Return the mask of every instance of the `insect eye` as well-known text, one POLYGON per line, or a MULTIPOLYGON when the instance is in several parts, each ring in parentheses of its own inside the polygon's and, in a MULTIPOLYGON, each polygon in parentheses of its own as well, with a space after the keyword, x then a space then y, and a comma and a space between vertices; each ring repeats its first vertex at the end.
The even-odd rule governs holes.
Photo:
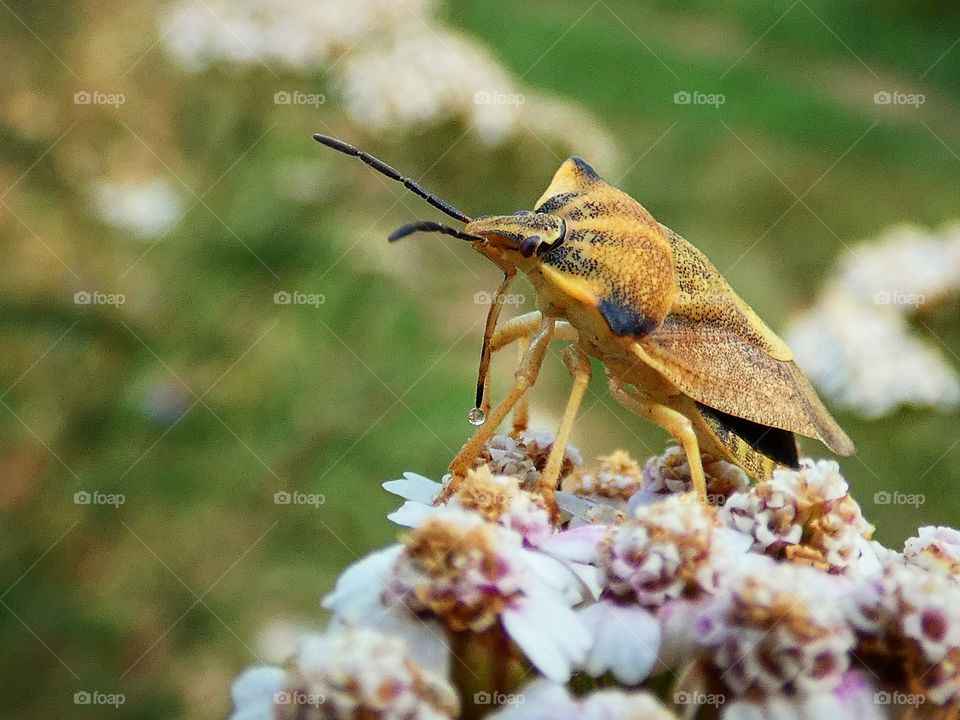
POLYGON ((532 257, 535 252, 542 241, 541 237, 536 235, 532 235, 526 237, 522 240, 518 249, 521 255, 526 258, 532 257))

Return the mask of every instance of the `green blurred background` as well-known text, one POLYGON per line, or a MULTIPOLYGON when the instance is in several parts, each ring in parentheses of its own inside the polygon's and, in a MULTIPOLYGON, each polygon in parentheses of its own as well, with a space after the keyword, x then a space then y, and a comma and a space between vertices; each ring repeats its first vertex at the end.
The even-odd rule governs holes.
MULTIPOLYGON (((274 61, 217 62, 189 71, 165 48, 188 28, 163 24, 173 5, 111 2, 2 2, 0 9, 0 235, 4 259, 0 267, 0 509, 4 542, 0 548, 0 717, 216 718, 228 713, 230 679, 247 664, 281 653, 290 626, 322 626, 318 600, 346 564, 396 537, 384 516, 396 503, 378 485, 408 469, 438 478, 465 437, 484 313, 473 294, 494 289, 499 273, 455 239, 421 238, 388 248, 384 236, 396 224, 438 214, 356 162, 315 145, 311 132, 331 132, 377 153, 473 215, 531 207, 563 157, 596 147, 595 128, 606 128, 616 154, 590 162, 708 254, 747 301, 776 329, 813 298, 841 249, 904 221, 935 228, 960 217, 960 13, 949 2, 687 2, 454 0, 421 9, 427 20, 490 52, 528 97, 524 111, 536 117, 538 93, 551 93, 594 115, 561 141, 521 126, 496 145, 483 140, 457 111, 399 128, 371 130, 345 112, 333 67, 356 49, 336 46, 323 63, 299 68, 274 61), (163 183, 177 222, 139 235, 106 218, 116 198, 101 182, 163 183), (926 94, 920 108, 877 107, 872 95, 882 89, 926 94), (317 106, 276 104, 273 94, 289 89, 326 95, 317 106), (674 104, 675 92, 723 93, 721 107, 674 104), (76 692, 123 693, 119 708, 75 704, 76 692), (323 494, 323 505, 277 505, 275 492, 323 494), (123 505, 79 504, 76 492, 123 493, 123 505), (74 292, 123 293, 121 305, 76 303, 74 292), (123 93, 124 104, 76 103, 74 92, 123 93), (323 295, 323 304, 276 304, 277 291, 323 295)), ((960 458, 957 415, 907 409, 872 423, 837 412, 860 452, 841 464, 880 540, 896 547, 921 524, 956 524, 960 458), (870 502, 877 489, 924 493, 925 505, 892 507, 870 502)), ((623 446, 641 459, 663 448, 665 435, 614 405, 598 372, 573 439, 587 457, 623 446)), ((533 396, 536 419, 548 424, 563 405, 568 379, 555 351, 533 396)), ((960 349, 955 297, 923 319, 952 360, 960 349)), ((293 24, 311 4, 290 1, 279 6, 293 24)), ((498 363, 495 392, 506 385, 511 357, 498 363)), ((868 355, 897 353, 893 347, 862 347, 868 355)), ((827 457, 825 448, 807 442, 806 452, 827 457)), ((372 46, 386 27, 367 28, 372 46)))

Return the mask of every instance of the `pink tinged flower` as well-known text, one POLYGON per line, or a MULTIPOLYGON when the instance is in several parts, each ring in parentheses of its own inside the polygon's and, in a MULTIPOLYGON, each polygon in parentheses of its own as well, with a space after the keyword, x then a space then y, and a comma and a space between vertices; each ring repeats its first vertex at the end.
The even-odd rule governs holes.
POLYGON ((355 720, 359 718, 396 718, 400 720, 450 720, 458 715, 459 703, 455 691, 443 677, 425 670, 403 640, 396 637, 388 637, 369 629, 341 629, 302 636, 298 652, 282 667, 258 667, 246 672, 236 681, 233 690, 236 711, 230 720, 293 720, 306 717, 321 717, 330 720, 355 720))
POLYGON ((812 568, 779 563, 756 554, 736 575, 727 580, 713 599, 706 605, 700 621, 704 645, 720 679, 738 694, 751 692, 764 697, 771 697, 784 692, 818 693, 829 692, 839 685, 848 666, 854 638, 845 618, 844 601, 850 583, 812 568))
POLYGON ((622 684, 630 686, 637 685, 648 677, 658 662, 660 643, 660 625, 651 613, 644 608, 633 605, 623 605, 608 601, 600 601, 587 606, 577 613, 591 637, 590 649, 583 667, 592 677, 599 677, 609 672, 622 684))
POLYGON ((720 512, 728 524, 753 538, 753 550, 776 557, 838 573, 850 570, 862 575, 870 569, 861 566, 871 558, 868 551, 865 556, 866 542, 873 533, 873 526, 865 521, 834 461, 814 461, 804 458, 798 471, 779 467, 769 480, 732 494, 720 512))
POLYGON ((234 682, 231 691, 234 710, 229 720, 274 720, 274 698, 284 687, 286 673, 282 668, 271 666, 255 666, 248 669, 238 676, 234 682))
POLYGON ((676 716, 661 704, 655 696, 646 692, 629 692, 613 689, 596 691, 580 698, 573 697, 564 685, 544 680, 538 680, 523 688, 520 692, 505 698, 504 708, 489 716, 489 720, 677 720, 676 716))
MULTIPOLYGON (((456 493, 444 506, 449 509, 458 509, 477 513, 485 519, 515 530, 523 537, 527 545, 537 546, 554 532, 550 515, 541 497, 521 489, 520 482, 516 477, 493 474, 488 466, 482 466, 473 470, 462 480, 456 493)), ((442 509, 432 505, 443 486, 413 473, 405 473, 404 479, 385 482, 382 486, 390 492, 403 497, 406 501, 402 507, 387 517, 392 521, 404 527, 419 527, 427 518, 435 516, 442 509)))
POLYGON ((956 579, 960 579, 960 531, 953 528, 945 527, 926 526, 919 528, 917 537, 913 537, 906 540, 903 556, 906 562, 920 567, 945 571, 956 579))
POLYGON ((668 600, 684 597, 694 597, 714 589, 726 565, 725 558, 736 544, 721 539, 725 531, 715 509, 698 501, 694 495, 672 495, 659 502, 637 508, 635 516, 624 524, 614 527, 598 545, 598 566, 602 572, 606 591, 622 601, 634 600, 644 606, 655 610, 668 600))
POLYGON ((560 560, 524 546, 523 538, 514 530, 482 520, 478 514, 445 507, 412 532, 403 543, 369 557, 349 568, 323 603, 346 622, 391 622, 394 628, 406 625, 404 632, 414 632, 419 636, 418 645, 425 645, 423 627, 445 638, 446 631, 482 633, 500 625, 532 663, 546 676, 566 680, 574 666, 582 661, 589 646, 589 636, 569 606, 582 601, 587 592, 578 575, 560 560))

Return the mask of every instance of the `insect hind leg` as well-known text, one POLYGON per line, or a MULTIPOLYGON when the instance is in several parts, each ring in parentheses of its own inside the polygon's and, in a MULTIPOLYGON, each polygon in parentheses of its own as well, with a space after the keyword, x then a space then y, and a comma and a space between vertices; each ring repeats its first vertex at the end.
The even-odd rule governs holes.
POLYGON ((706 501, 706 482, 702 464, 699 443, 691 421, 681 413, 664 405, 652 401, 636 393, 628 391, 618 380, 610 378, 609 386, 611 394, 624 407, 654 422, 673 436, 680 444, 687 458, 694 490, 702 501, 706 501))

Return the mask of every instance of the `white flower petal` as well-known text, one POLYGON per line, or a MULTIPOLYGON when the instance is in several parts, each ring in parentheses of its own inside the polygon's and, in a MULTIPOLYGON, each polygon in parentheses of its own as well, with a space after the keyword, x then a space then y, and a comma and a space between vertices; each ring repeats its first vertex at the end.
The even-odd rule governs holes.
POLYGON ((274 720, 274 696, 283 688, 287 672, 277 666, 252 666, 234 680, 231 691, 234 707, 230 720, 274 720))
POLYGON ((563 531, 552 536, 543 544, 541 549, 558 557, 580 563, 595 564, 597 560, 597 545, 612 528, 608 525, 586 525, 574 529, 563 531))
POLYGON ((591 675, 597 678, 609 670, 618 681, 626 685, 635 685, 646 679, 657 662, 660 642, 660 626, 656 619, 644 608, 637 606, 626 606, 602 601, 593 604, 578 612, 578 616, 592 635, 592 643, 583 668, 591 675))
POLYGON ((405 472, 403 479, 392 480, 383 483, 382 487, 390 493, 397 495, 406 500, 428 505, 432 505, 433 501, 442 490, 442 485, 423 476, 410 472, 405 472))
POLYGON ((567 682, 574 667, 582 664, 592 639, 574 612, 561 603, 548 601, 544 598, 531 599, 523 598, 502 614, 502 621, 507 632, 532 664, 547 678, 559 682, 567 682))
POLYGON ((397 510, 387 516, 387 519, 394 523, 403 527, 416 528, 428 517, 437 513, 439 509, 430 505, 426 505, 416 501, 407 501, 397 510))
POLYGON ((367 556, 348 567, 338 579, 334 588, 322 601, 322 606, 347 620, 360 619, 380 607, 380 596, 391 575, 394 566, 403 549, 401 545, 395 544, 367 556))

